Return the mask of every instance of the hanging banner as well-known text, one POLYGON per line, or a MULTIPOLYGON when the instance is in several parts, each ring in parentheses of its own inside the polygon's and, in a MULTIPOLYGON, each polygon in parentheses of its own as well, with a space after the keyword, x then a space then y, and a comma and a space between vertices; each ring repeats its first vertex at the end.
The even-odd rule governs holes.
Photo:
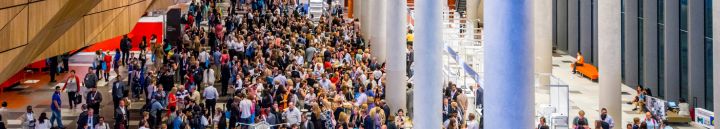
POLYGON ((714 118, 714 113, 710 111, 700 108, 695 108, 695 123, 704 127, 709 128, 713 128, 714 118))

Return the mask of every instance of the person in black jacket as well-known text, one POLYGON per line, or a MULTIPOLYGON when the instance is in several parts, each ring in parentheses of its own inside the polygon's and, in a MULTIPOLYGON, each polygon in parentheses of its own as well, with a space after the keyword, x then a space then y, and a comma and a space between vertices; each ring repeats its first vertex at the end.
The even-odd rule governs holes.
POLYGON ((99 123, 99 117, 95 116, 94 110, 91 108, 89 108, 86 115, 81 115, 77 122, 78 126, 77 128, 80 129, 86 129, 83 127, 88 126, 93 126, 99 123))
POLYGON ((120 43, 120 47, 122 51, 122 64, 125 65, 126 65, 129 57, 129 52, 132 47, 131 44, 131 39, 128 38, 127 34, 123 35, 123 38, 120 43))
POLYGON ((231 74, 231 70, 230 66, 226 63, 223 63, 221 66, 221 96, 225 96, 227 95, 228 85, 230 78, 231 74))
POLYGON ((119 102, 120 106, 115 109, 114 118, 115 116, 115 126, 114 124, 115 129, 128 129, 129 125, 128 126, 129 118, 129 110, 127 110, 125 103, 125 101, 121 101, 119 102))
POLYGON ((5 124, 3 120, 2 119, 2 115, 0 115, 0 129, 7 129, 5 126, 5 124))

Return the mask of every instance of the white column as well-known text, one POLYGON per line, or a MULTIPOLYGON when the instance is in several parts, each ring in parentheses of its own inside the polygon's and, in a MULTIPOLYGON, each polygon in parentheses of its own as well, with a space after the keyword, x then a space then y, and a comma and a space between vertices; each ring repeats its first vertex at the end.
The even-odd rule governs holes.
POLYGON ((443 76, 441 59, 443 45, 442 32, 442 12, 441 1, 437 0, 415 0, 415 10, 416 14, 415 29, 415 34, 414 49, 415 53, 423 53, 414 55, 415 63, 416 67, 413 81, 414 85, 413 99, 419 102, 413 102, 413 127, 428 129, 437 129, 442 128, 442 96, 443 76))
POLYGON ((388 39, 386 52, 387 52, 388 59, 386 63, 387 80, 386 93, 391 112, 394 112, 400 109, 406 110, 406 97, 407 99, 406 91, 407 87, 406 64, 406 47, 407 41, 405 36, 407 31, 406 26, 406 0, 387 0, 387 18, 386 22, 387 27, 386 30, 388 39))
MULTIPOLYGON (((713 75, 713 85, 714 83, 713 88, 714 89, 713 93, 714 99, 713 98, 715 120, 716 119, 720 118, 720 74, 720 60, 720 6, 720 2, 714 1, 712 6, 713 24, 712 26, 713 30, 713 39, 714 37, 713 44, 713 75)), ((716 120, 715 121, 714 125, 714 129, 720 129, 720 121, 716 120)))
POLYGON ((485 56, 485 75, 484 98, 484 109, 483 113, 484 121, 484 127, 490 129, 525 129, 534 127, 534 104, 535 100, 533 72, 535 68, 527 66, 534 66, 533 38, 532 7, 532 0, 488 0, 484 1, 485 31, 485 42, 484 46, 485 56))
POLYGON ((620 51, 621 45, 621 5, 620 0, 598 0, 598 29, 599 63, 601 67, 599 67, 599 83, 600 85, 599 90, 601 96, 599 100, 599 108, 607 108, 609 115, 617 120, 614 126, 617 128, 623 127, 620 121, 622 120, 621 111, 621 74, 620 75, 621 67, 620 61, 621 57, 620 51))
POLYGON ((362 9, 362 3, 366 1, 364 0, 353 0, 353 18, 356 19, 361 19, 362 9))
POLYGON ((387 25, 386 18, 387 13, 386 8, 387 0, 373 0, 372 13, 370 16, 373 17, 370 25, 371 29, 369 33, 370 35, 370 43, 371 53, 373 57, 377 58, 377 61, 381 62, 385 62, 387 57, 385 50, 387 41, 386 36, 386 29, 387 25))
POLYGON ((371 10, 370 7, 372 3, 375 0, 360 0, 363 2, 360 2, 361 6, 360 20, 361 24, 361 35, 362 33, 364 40, 365 38, 366 45, 368 41, 369 43, 369 38, 370 34, 368 33, 370 30, 371 23, 369 23, 371 20, 369 15, 371 10))
POLYGON ((549 85, 550 81, 550 76, 552 73, 552 60, 553 22, 553 9, 553 0, 535 0, 533 4, 533 16, 534 32, 535 70, 536 75, 539 79, 539 85, 544 86, 549 85))

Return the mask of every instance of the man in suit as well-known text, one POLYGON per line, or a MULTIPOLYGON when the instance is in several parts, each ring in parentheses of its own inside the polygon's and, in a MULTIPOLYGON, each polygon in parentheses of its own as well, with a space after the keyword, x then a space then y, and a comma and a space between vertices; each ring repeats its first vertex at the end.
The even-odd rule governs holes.
POLYGON ((122 61, 123 65, 126 65, 129 57, 129 52, 132 46, 131 45, 131 39, 128 38, 127 34, 125 35, 123 35, 123 39, 121 40, 120 45, 122 52, 122 61))
POLYGON ((303 129, 313 129, 315 128, 313 123, 308 120, 309 118, 309 116, 306 112, 304 115, 303 113, 301 124, 300 122, 300 127, 298 128, 303 129))
POLYGON ((124 96, 125 98, 124 92, 125 86, 121 81, 121 76, 117 76, 113 84, 112 91, 113 103, 114 108, 118 108, 119 102, 124 96))
POLYGON ((128 129, 129 112, 128 111, 126 108, 125 103, 125 101, 120 101, 119 103, 119 107, 116 108, 115 113, 115 126, 113 126, 117 129, 128 129))
POLYGON ((86 100, 87 103, 89 108, 93 109, 97 112, 94 113, 97 114, 99 113, 99 108, 102 101, 102 95, 97 90, 97 88, 91 88, 91 91, 87 93, 86 100))
POLYGON ((89 110, 88 108, 87 115, 85 116, 80 116, 80 117, 77 122, 77 124, 80 125, 76 128, 81 129, 94 129, 94 125, 95 125, 99 122, 99 118, 94 115, 94 109, 90 108, 89 110), (87 127, 87 128, 84 127, 88 126, 87 127))

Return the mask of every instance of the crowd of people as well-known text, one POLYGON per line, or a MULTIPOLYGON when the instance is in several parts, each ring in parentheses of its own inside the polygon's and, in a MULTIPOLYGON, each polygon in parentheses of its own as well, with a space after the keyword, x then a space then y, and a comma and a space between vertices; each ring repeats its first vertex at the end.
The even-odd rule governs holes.
MULTIPOLYGON (((345 19, 340 5, 329 8, 320 16, 309 15, 307 5, 291 0, 230 0, 230 7, 223 11, 220 0, 192 0, 182 18, 182 37, 166 37, 160 43, 155 35, 143 36, 141 41, 134 41, 126 36, 120 41, 120 47, 113 52, 99 50, 87 74, 81 79, 72 69, 63 86, 57 87, 53 95, 51 120, 47 120, 47 116, 44 112, 36 119, 30 106, 23 120, 23 127, 36 128, 63 127, 60 109, 65 101, 71 109, 80 106, 83 111, 75 123, 79 129, 129 129, 130 115, 142 117, 137 128, 146 129, 202 129, 206 128, 223 129, 247 128, 263 123, 275 128, 323 129, 338 128, 390 129, 410 127, 410 119, 402 109, 391 111, 385 100, 385 65, 370 54, 369 43, 363 40, 357 19, 345 19), (102 94, 97 88, 98 81, 104 79, 111 88, 111 94, 114 112, 101 110, 102 94), (140 112, 130 112, 128 108, 131 102, 145 102, 140 112), (106 123, 100 113, 113 113, 113 124, 106 123), (67 101, 61 100, 61 96, 65 91, 69 97, 67 101), (315 17, 319 17, 319 21, 311 21, 315 17), (110 72, 117 74, 111 79, 110 72), (139 53, 130 51, 140 49, 139 53), (140 42, 136 46, 131 42, 140 42)), ((452 112, 460 111, 455 107, 452 112)))

